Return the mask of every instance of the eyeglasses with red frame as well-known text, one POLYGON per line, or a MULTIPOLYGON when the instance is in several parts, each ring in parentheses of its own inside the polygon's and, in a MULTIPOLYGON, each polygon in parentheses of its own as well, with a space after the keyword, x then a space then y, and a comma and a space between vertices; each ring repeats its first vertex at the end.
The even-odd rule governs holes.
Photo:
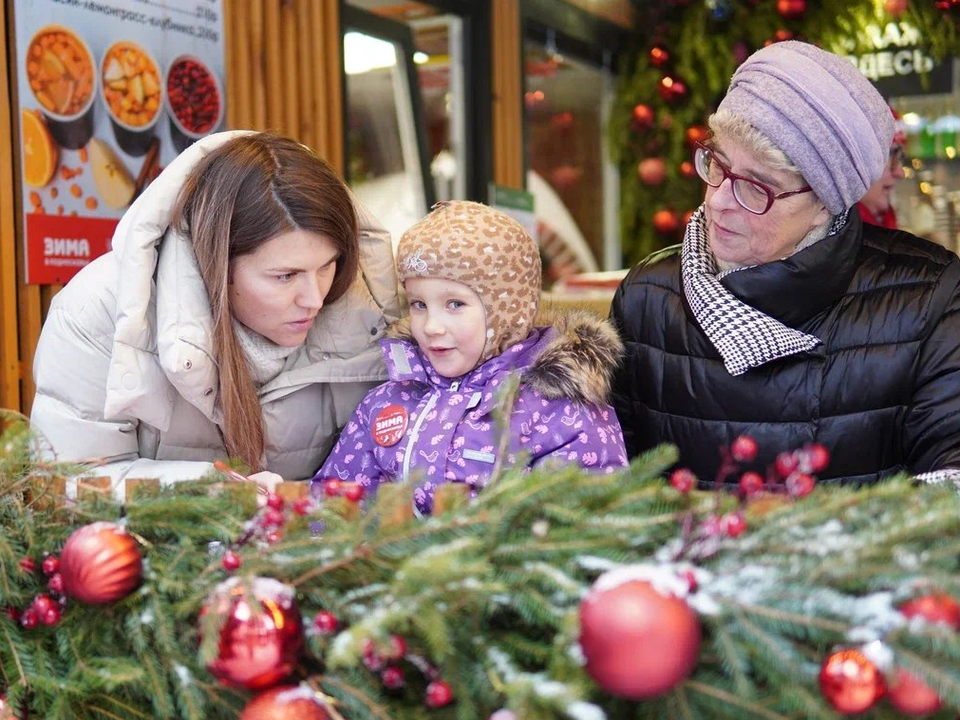
POLYGON ((740 206, 753 214, 762 215, 768 212, 776 200, 812 191, 809 185, 796 190, 779 193, 762 182, 734 173, 719 160, 711 148, 697 142, 694 154, 694 164, 699 176, 709 187, 718 188, 728 177, 731 181, 733 196, 740 206))

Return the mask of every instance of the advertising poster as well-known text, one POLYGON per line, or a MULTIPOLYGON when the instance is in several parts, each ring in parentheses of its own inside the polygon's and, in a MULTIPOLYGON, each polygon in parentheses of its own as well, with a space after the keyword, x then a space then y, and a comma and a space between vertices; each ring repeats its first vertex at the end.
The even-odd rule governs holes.
POLYGON ((176 155, 200 137, 223 128, 225 114, 223 13, 221 0, 18 0, 14 3, 21 170, 27 283, 32 284, 63 284, 88 263, 109 250, 113 230, 126 208, 176 155))

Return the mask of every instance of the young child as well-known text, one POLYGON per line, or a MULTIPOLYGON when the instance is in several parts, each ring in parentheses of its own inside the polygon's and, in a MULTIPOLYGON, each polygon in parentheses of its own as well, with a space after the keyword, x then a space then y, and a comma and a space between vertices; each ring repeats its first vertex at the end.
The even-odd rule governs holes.
POLYGON ((551 327, 534 327, 541 290, 541 264, 537 245, 518 223, 503 213, 475 202, 443 202, 401 237, 397 258, 399 277, 406 291, 411 314, 392 327, 388 339, 381 340, 390 380, 367 394, 313 482, 335 479, 357 482, 370 493, 382 482, 415 481, 415 502, 419 513, 431 513, 434 487, 444 482, 463 482, 475 493, 486 484, 496 461, 498 390, 511 372, 520 372, 520 386, 510 418, 510 437, 503 465, 510 468, 526 452, 528 468, 548 462, 577 463, 589 471, 612 473, 628 464, 620 426, 608 400, 610 376, 621 355, 622 345, 609 323, 584 313, 561 318, 551 327))

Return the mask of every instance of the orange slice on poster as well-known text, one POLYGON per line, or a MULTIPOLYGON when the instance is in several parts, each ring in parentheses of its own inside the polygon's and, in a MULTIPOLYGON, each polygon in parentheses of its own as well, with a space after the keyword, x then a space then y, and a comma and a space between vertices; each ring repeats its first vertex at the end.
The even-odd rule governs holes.
POLYGON ((24 109, 22 113, 21 127, 24 151, 24 180, 31 187, 42 187, 50 181, 56 171, 58 160, 58 148, 50 134, 43 120, 37 112, 24 109))

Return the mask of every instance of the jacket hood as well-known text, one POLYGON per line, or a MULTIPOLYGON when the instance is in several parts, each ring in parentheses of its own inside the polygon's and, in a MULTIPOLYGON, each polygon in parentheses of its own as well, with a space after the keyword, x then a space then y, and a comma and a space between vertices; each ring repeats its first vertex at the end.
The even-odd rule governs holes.
POLYGON ((415 380, 443 387, 456 380, 467 386, 483 381, 492 375, 513 370, 521 370, 521 383, 535 390, 548 399, 565 399, 584 404, 608 404, 612 374, 623 356, 624 347, 617 333, 608 321, 586 311, 574 311, 541 318, 548 326, 537 328, 528 338, 474 369, 458 380, 440 377, 420 351, 411 333, 409 315, 388 328, 387 337, 382 343, 389 373, 392 380, 415 380))

